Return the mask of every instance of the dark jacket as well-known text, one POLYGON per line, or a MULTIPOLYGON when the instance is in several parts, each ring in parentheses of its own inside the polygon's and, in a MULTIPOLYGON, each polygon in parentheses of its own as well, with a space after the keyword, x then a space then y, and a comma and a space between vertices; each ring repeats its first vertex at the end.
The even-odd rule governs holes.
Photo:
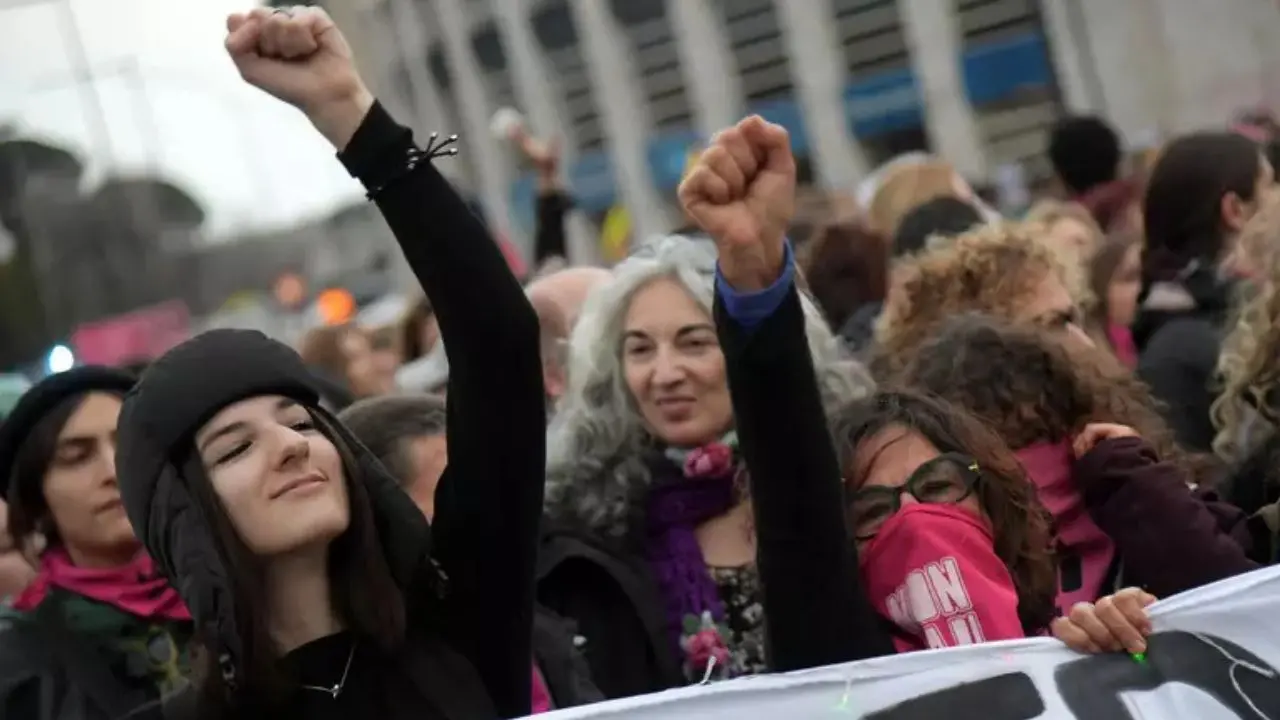
MULTIPOLYGON (((498 247, 463 200, 428 161, 407 169, 413 136, 376 104, 339 158, 367 187, 377 189, 376 202, 434 307, 451 362, 447 427, 450 461, 436 491, 436 510, 431 526, 396 482, 332 415, 320 407, 297 353, 262 336, 241 331, 237 338, 200 335, 158 359, 122 409, 117 460, 126 508, 148 549, 175 582, 201 628, 221 648, 215 655, 234 673, 238 635, 221 559, 196 500, 170 460, 189 428, 232 399, 267 393, 291 396, 328 424, 355 456, 355 472, 369 496, 381 545, 394 578, 405 594, 409 636, 400 660, 404 672, 442 717, 464 720, 523 716, 530 710, 533 582, 545 460, 543 396, 536 316, 498 247), (494 452, 493 437, 502 437, 501 452, 494 452)), ((169 717, 199 704, 190 692, 171 704, 169 717)))
POLYGON ((655 692, 686 684, 680 661, 671 647, 661 596, 644 559, 638 553, 630 552, 589 532, 554 527, 544 537, 539 563, 537 593, 539 602, 572 625, 579 646, 589 666, 592 680, 606 698, 614 699, 655 692))
POLYGON ((806 338, 802 305, 793 286, 779 309, 751 331, 744 331, 726 312, 718 296, 715 307, 715 324, 724 355, 740 445, 748 471, 757 533, 758 565, 764 596, 771 670, 790 671, 893 654, 895 648, 863 589, 856 552, 845 526, 842 474, 830 435, 806 338))
POLYGON ((114 720, 159 701, 167 683, 176 685, 169 692, 180 687, 191 623, 183 622, 153 624, 92 600, 53 589, 35 610, 24 614, 7 607, 0 615, 0 718, 35 718, 53 720, 114 720))
POLYGON ((541 605, 535 608, 532 637, 533 654, 538 667, 545 681, 555 709, 560 709, 590 704, 604 700, 604 696, 592 681, 591 672, 583 651, 584 641, 577 631, 576 624, 554 613, 541 605))
POLYGON ((1139 437, 1105 439, 1077 461, 1073 475, 1092 518, 1116 545, 1117 556, 1123 564, 1123 584, 1139 586, 1161 598, 1255 569, 1260 566, 1248 556, 1253 544, 1248 516, 1207 489, 1189 489, 1183 471, 1159 459, 1153 449, 1139 437))
POLYGON ((1192 301, 1188 307, 1162 307, 1153 295, 1148 295, 1132 329, 1135 342, 1139 349, 1138 376, 1149 385, 1154 396, 1165 405, 1165 416, 1181 445, 1191 451, 1210 452, 1215 433, 1210 416, 1210 407, 1216 395, 1213 384, 1233 287, 1223 282, 1210 269, 1199 269, 1177 283, 1192 301))

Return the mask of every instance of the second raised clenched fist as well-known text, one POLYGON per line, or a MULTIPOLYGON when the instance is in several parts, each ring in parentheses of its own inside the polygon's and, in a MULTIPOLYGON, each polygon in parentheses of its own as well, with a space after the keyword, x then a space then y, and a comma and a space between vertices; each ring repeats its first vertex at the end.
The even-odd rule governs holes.
POLYGON ((757 116, 752 116, 717 134, 680 186, 679 197, 688 216, 716 242, 722 276, 737 290, 750 291, 762 289, 776 280, 783 266, 785 236, 795 208, 796 168, 786 130, 757 116))

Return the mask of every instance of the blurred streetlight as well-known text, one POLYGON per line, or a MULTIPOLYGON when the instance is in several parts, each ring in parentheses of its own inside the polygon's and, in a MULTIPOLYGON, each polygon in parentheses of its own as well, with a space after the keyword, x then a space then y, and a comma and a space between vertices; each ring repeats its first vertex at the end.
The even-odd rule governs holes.
POLYGON ((67 371, 73 368, 75 364, 75 357, 73 351, 65 345, 60 344, 53 347, 48 354, 46 360, 46 369, 49 374, 55 374, 67 371))

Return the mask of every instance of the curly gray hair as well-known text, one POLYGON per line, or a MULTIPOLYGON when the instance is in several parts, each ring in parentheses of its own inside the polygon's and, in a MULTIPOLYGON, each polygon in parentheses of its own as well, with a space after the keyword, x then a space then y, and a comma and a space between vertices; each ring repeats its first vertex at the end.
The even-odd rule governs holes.
MULTIPOLYGON (((569 340, 567 368, 568 386, 549 428, 546 508, 551 519, 618 539, 626 536, 651 478, 642 456, 651 441, 625 382, 620 359, 624 318, 631 299, 637 291, 658 278, 676 279, 710 315, 714 296, 715 249, 712 245, 680 236, 663 236, 649 242, 615 268, 613 280, 590 295, 569 340)), ((802 295, 807 335, 825 407, 830 412, 848 402, 869 395, 874 389, 871 377, 860 364, 843 356, 840 346, 812 300, 802 295)))

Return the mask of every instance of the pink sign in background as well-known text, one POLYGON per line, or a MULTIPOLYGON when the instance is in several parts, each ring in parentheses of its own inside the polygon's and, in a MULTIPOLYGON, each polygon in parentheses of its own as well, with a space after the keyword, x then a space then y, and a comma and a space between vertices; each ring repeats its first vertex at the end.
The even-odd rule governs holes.
POLYGON ((190 336, 190 314, 184 302, 173 300, 119 316, 81 325, 72 333, 71 344, 78 361, 85 364, 117 365, 137 361, 154 359, 190 336))

